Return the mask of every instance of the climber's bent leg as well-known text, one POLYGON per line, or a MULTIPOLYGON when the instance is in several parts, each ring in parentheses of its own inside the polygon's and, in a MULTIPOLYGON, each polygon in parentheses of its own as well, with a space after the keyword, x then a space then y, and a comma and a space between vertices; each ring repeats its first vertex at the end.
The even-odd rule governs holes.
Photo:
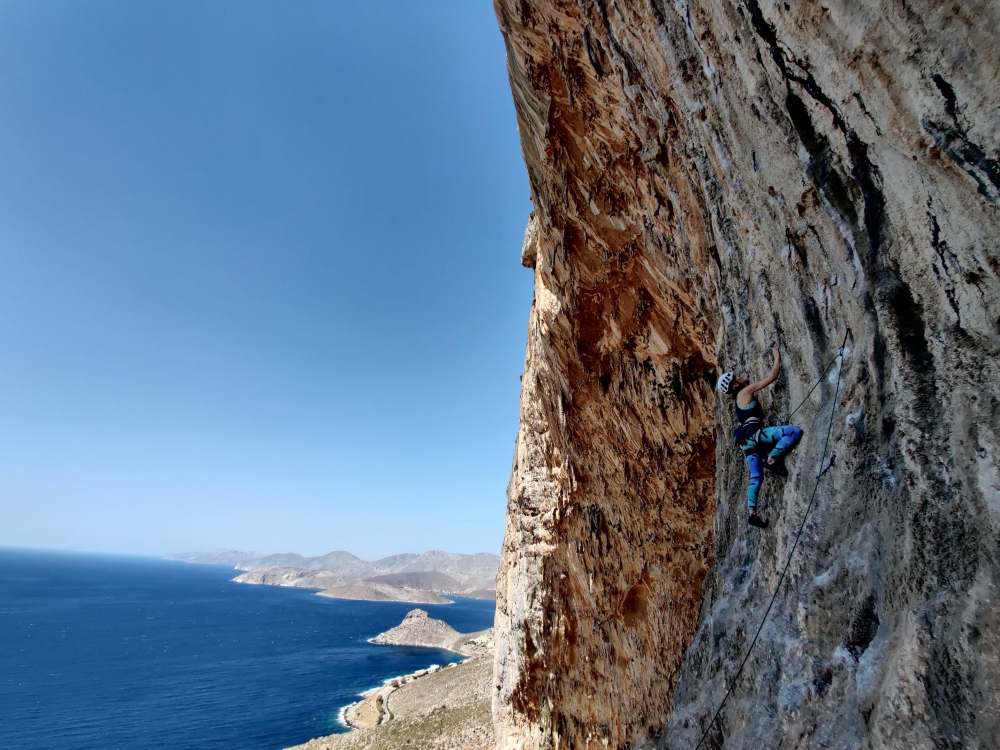
POLYGON ((748 486, 747 493, 748 511, 753 512, 756 510, 757 500, 757 495, 763 478, 760 453, 752 452, 745 455, 751 478, 748 486))
POLYGON ((797 445, 803 435, 802 429, 796 426, 779 426, 775 427, 767 428, 761 431, 761 442, 765 442, 774 445, 768 456, 776 460, 781 458, 797 445))

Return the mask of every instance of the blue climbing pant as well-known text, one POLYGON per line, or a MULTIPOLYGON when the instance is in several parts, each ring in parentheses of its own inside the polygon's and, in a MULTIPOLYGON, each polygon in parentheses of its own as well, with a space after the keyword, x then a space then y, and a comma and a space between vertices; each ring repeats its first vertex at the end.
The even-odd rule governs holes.
POLYGON ((802 429, 796 426, 779 426, 761 429, 756 436, 757 440, 748 440, 743 448, 751 477, 747 490, 748 510, 756 510, 758 492, 763 479, 763 453, 770 448, 768 456, 778 459, 784 456, 800 441, 803 434, 802 429))

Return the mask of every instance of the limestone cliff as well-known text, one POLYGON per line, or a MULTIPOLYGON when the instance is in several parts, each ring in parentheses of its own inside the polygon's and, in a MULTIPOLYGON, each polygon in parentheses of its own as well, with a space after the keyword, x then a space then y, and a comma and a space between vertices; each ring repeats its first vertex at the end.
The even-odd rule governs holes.
POLYGON ((767 626, 710 739, 710 747, 992 747, 1000 730, 997 559, 1000 518, 1000 260, 1000 162, 1000 47, 996 43, 1000 5, 979 0, 954 5, 918 0, 792 2, 699 0, 495 0, 535 208, 521 256, 536 278, 505 539, 498 579, 494 715, 499 748, 630 748, 662 733, 661 748, 694 748, 741 660, 773 590, 817 471, 826 421, 835 407, 832 447, 839 460, 820 486, 818 503, 767 626), (785 353, 783 377, 764 399, 771 423, 779 423, 820 375, 849 327, 853 335, 842 371, 826 377, 794 419, 807 430, 787 481, 766 481, 762 505, 772 527, 763 532, 746 528, 743 457, 727 445, 732 407, 715 399, 711 384, 720 367, 762 376, 772 344, 785 353), (832 403, 836 375, 843 378, 839 403, 832 403))

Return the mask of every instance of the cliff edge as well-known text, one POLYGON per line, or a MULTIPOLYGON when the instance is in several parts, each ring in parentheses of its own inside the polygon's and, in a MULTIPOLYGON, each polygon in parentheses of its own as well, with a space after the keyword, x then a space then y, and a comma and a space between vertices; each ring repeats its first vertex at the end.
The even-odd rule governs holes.
POLYGON ((759 642, 709 736, 710 747, 988 748, 1000 730, 997 557, 1000 534, 1000 252, 1000 44, 1000 5, 979 0, 957 4, 866 0, 813 3, 634 0, 495 0, 534 205, 521 254, 535 281, 504 545, 498 578, 493 709, 498 748, 631 748, 657 737, 662 748, 694 748, 725 693, 764 614, 809 498, 831 412, 836 465, 820 483, 815 508, 759 642), (733 410, 711 390, 721 369, 762 376, 772 344, 785 354, 781 380, 761 399, 771 424, 781 424, 819 379, 794 421, 806 430, 786 481, 765 480, 761 504, 771 529, 747 529, 744 458, 727 444, 733 410), (848 330, 853 334, 842 364, 822 376, 848 330))

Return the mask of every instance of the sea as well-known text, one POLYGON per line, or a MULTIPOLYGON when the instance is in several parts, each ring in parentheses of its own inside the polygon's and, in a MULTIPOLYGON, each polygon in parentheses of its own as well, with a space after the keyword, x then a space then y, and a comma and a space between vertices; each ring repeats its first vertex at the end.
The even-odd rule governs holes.
POLYGON ((463 633, 492 627, 495 603, 462 598, 450 605, 421 605, 329 599, 305 590, 234 583, 232 568, 142 558, 0 549, 0 748, 6 750, 276 750, 347 729, 339 721, 340 710, 364 692, 396 676, 462 658, 441 650, 372 645, 366 640, 398 624, 410 609, 419 606, 463 633))

